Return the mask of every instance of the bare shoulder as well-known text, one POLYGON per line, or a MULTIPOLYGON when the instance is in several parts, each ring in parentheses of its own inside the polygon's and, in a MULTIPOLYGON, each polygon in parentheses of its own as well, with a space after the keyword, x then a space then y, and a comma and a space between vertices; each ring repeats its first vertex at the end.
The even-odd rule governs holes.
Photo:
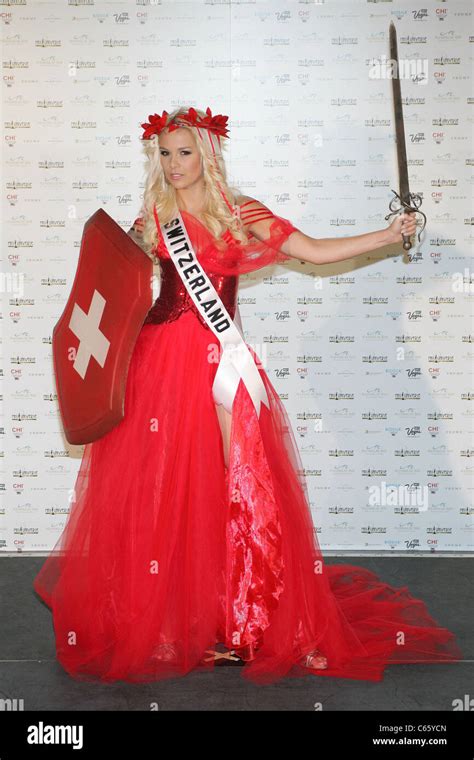
POLYGON ((245 195, 239 195, 236 199, 236 203, 240 206, 247 203, 252 202, 259 204, 260 203, 258 200, 252 197, 245 195))
POLYGON ((257 199, 246 195, 241 195, 236 198, 236 202, 240 209, 240 217, 244 225, 250 227, 250 230, 253 234, 254 230, 253 228, 255 222, 273 218, 273 214, 268 206, 257 199))
POLYGON ((143 231, 145 221, 143 217, 138 217, 134 222, 132 226, 127 233, 137 245, 138 245, 144 250, 143 231))
MULTIPOLYGON (((243 224, 247 231, 256 238, 262 241, 268 240, 270 233, 270 229, 275 216, 270 208, 260 201, 249 196, 241 195, 238 199, 238 203, 240 207, 244 206, 240 213, 243 224)), ((314 256, 313 249, 315 243, 314 239, 297 229, 295 229, 280 246, 281 252, 288 256, 301 260, 312 261, 314 256)))
POLYGON ((254 200, 248 196, 244 195, 239 195, 237 196, 236 197, 236 203, 240 204, 249 200, 254 200))

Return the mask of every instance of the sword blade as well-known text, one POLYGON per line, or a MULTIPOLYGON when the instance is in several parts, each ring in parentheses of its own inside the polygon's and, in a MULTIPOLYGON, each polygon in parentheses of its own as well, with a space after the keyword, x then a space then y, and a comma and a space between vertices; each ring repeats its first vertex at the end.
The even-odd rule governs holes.
POLYGON ((396 29, 392 20, 389 28, 390 52, 391 60, 396 62, 396 76, 392 70, 392 88, 393 96, 396 137, 397 159, 398 165, 400 197, 402 201, 409 203, 409 185, 405 135, 402 102, 399 73, 400 75, 396 29))

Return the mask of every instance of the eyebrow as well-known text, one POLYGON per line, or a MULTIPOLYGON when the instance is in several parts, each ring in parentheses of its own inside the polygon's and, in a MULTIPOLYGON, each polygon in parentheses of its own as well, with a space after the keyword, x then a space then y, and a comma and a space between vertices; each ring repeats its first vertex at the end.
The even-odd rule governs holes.
MULTIPOLYGON (((187 148, 191 149, 191 146, 181 146, 181 148, 179 148, 179 150, 184 149, 189 149, 187 148)), ((165 150, 169 150, 163 146, 159 149, 165 150)))

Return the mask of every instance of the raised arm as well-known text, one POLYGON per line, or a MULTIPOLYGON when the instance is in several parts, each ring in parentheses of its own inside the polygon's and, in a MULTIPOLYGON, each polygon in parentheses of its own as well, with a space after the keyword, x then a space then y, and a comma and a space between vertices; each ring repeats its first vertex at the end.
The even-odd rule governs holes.
MULTIPOLYGON (((392 244, 402 242, 402 234, 413 235, 416 230, 416 216, 411 212, 396 217, 388 227, 384 229, 353 236, 328 238, 313 238, 298 230, 291 233, 281 247, 281 251, 285 254, 296 259, 316 264, 326 264, 352 258, 358 255, 392 244)), ((271 220, 268 216, 268 208, 248 196, 243 196, 242 203, 241 216, 247 229, 259 240, 264 240, 268 237, 271 220), (252 215, 245 217, 245 204, 249 204, 252 210, 252 215)))

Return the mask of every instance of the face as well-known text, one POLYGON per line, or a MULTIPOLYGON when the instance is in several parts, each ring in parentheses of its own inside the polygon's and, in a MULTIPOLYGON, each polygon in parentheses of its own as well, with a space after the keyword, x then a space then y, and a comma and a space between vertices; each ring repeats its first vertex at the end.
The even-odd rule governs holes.
POLYGON ((177 189, 184 189, 202 178, 201 157, 197 148, 193 143, 193 139, 188 129, 180 128, 170 133, 165 131, 160 135, 159 140, 160 161, 167 180, 177 189))

